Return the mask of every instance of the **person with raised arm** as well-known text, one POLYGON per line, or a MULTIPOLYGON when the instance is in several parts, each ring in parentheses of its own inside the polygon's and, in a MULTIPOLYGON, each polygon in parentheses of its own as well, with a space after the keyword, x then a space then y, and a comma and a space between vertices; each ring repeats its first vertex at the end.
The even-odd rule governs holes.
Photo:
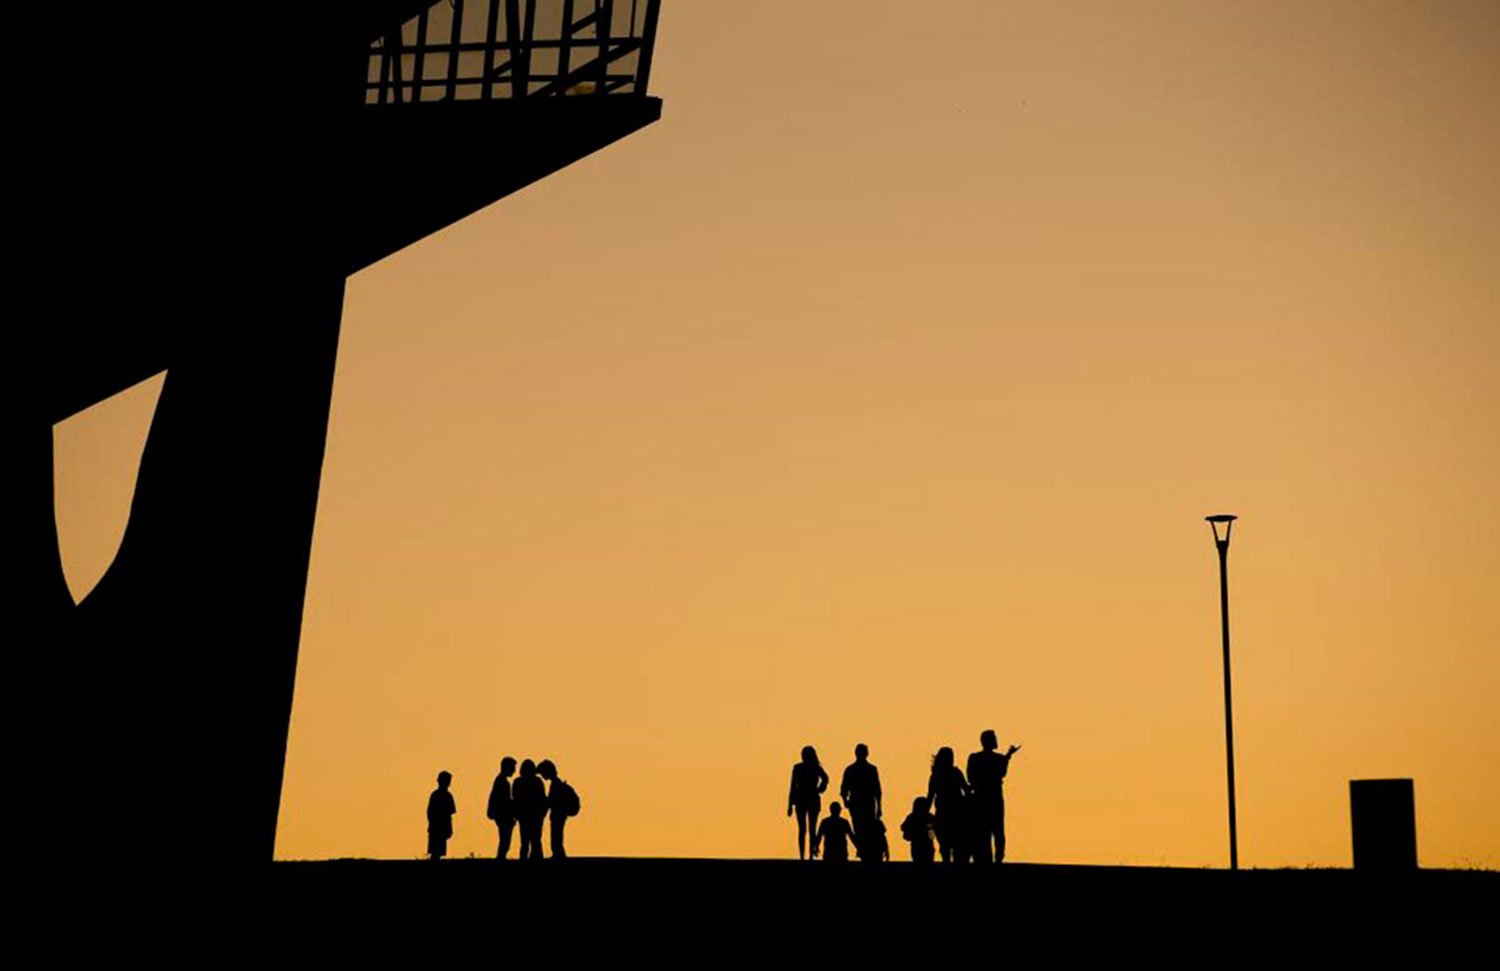
POLYGON ((1003 862, 1006 846, 1004 819, 1005 810, 1003 788, 1010 760, 1020 747, 1012 744, 1005 753, 999 752, 996 733, 988 728, 980 736, 981 750, 970 755, 967 762, 967 778, 975 803, 974 810, 973 857, 976 862, 1003 862))

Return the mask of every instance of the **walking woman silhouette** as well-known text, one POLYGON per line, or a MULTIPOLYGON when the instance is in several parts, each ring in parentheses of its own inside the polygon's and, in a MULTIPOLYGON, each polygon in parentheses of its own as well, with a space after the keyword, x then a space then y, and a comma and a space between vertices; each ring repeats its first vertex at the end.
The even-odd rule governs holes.
POLYGON ((810 841, 811 856, 816 859, 817 851, 815 837, 818 818, 821 811, 821 795, 827 788, 829 781, 827 773, 820 765, 816 751, 812 745, 802 748, 801 760, 792 767, 787 809, 787 817, 796 816, 798 831, 798 843, 799 859, 806 859, 810 841))
POLYGON ((957 768, 953 749, 944 745, 932 758, 928 792, 929 805, 933 806, 933 829, 938 841, 941 860, 951 863, 963 837, 965 799, 969 794, 969 787, 961 770, 957 768))

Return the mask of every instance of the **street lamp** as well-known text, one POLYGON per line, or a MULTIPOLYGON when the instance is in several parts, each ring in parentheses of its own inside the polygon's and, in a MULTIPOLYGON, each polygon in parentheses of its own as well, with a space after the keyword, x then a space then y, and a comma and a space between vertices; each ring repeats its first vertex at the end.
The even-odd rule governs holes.
POLYGON ((1227 559, 1233 522, 1238 518, 1230 513, 1206 516, 1213 534, 1219 560, 1224 690, 1229 828, 1231 870, 1238 870, 1236 799, 1234 776, 1234 758, 1228 606, 1227 559), (1220 536, 1221 524, 1224 532, 1220 536))

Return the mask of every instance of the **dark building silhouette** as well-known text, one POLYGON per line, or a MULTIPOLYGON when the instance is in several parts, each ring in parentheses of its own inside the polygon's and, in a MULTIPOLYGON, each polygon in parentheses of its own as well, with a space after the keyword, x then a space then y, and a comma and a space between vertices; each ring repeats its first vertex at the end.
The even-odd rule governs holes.
POLYGON ((532 0, 329 0, 264 7, 231 2, 160 8, 116 3, 81 7, 65 32, 51 7, 17 10, 16 35, 60 40, 25 45, 47 78, 14 113, 14 183, 27 189, 11 228, 26 243, 12 267, 15 304, 29 306, 25 340, 34 335, 7 464, 20 497, 7 544, 19 566, 16 629, 27 632, 11 677, 33 695, 29 761, 70 770, 58 826, 82 834, 96 826, 98 794, 140 791, 144 765, 173 765, 201 811, 161 819, 147 800, 114 800, 111 825, 140 846, 193 846, 182 858, 231 865, 268 862, 273 852, 305 590, 346 276, 658 119, 662 105, 647 95, 659 1, 537 2, 532 0), (142 459, 127 528, 115 561, 91 594, 75 606, 63 578, 53 507, 52 424, 162 370, 167 373, 142 459))
POLYGON ((1377 871, 1410 871, 1418 868, 1413 779, 1377 779, 1373 780, 1351 780, 1350 785, 1351 824, 1353 847, 1354 869, 1377 871))

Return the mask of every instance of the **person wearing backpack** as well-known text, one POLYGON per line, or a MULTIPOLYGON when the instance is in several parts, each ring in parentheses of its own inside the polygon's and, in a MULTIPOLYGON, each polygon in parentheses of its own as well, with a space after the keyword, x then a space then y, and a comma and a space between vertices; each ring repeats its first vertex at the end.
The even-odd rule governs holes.
POLYGON ((577 792, 571 785, 558 776, 555 764, 550 760, 543 760, 537 767, 538 774, 549 783, 547 802, 550 820, 551 857, 559 860, 567 857, 564 845, 564 836, 567 819, 578 814, 581 806, 577 792))

